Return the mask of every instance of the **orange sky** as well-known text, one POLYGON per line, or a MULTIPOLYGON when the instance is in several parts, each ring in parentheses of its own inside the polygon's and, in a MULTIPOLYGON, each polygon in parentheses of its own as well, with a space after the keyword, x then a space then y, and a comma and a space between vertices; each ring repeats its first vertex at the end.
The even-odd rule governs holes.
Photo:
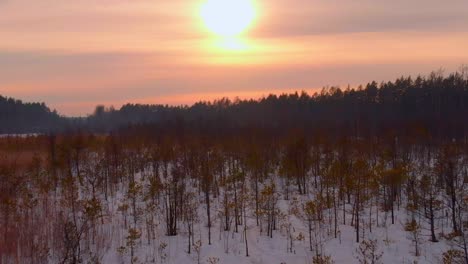
POLYGON ((43 101, 63 114, 72 115, 85 115, 92 112, 96 103, 118 106, 126 102, 182 104, 224 96, 245 98, 296 90, 312 90, 329 85, 355 85, 373 80, 391 80, 406 74, 426 74, 441 67, 452 72, 468 60, 468 0, 439 1, 431 0, 363 0, 353 1, 341 0, 256 0, 257 18, 253 25, 233 44, 221 40, 206 29, 199 15, 199 9, 204 0, 84 0, 76 1, 50 0, 0 0, 0 94, 30 101, 43 101), (241 50, 232 50, 232 46, 241 46, 241 50))

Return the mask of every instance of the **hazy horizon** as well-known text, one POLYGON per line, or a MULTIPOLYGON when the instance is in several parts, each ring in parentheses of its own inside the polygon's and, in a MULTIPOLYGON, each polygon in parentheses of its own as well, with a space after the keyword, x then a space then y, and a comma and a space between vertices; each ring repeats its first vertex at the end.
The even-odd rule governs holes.
POLYGON ((468 30, 468 1, 456 0, 447 3, 433 0, 397 1, 378 1, 364 0, 351 3, 347 1, 263 0, 252 1, 255 5, 255 19, 243 33, 229 38, 217 35, 207 29, 200 15, 200 8, 205 1, 111 0, 68 2, 52 0, 35 1, 17 0, 0 1, 0 9, 3 15, 0 19, 0 94, 28 101, 42 101, 63 114, 70 116, 86 115, 92 112, 97 104, 120 106, 125 103, 190 104, 197 101, 225 97, 253 98, 269 94, 305 90, 310 92, 324 86, 355 86, 372 81, 391 81, 401 76, 427 74, 442 67, 449 72, 454 71, 462 64, 468 62, 468 30))

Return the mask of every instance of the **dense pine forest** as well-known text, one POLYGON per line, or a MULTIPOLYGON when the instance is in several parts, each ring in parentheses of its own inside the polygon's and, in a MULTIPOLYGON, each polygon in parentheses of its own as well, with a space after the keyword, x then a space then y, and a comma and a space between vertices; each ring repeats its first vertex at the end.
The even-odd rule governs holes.
POLYGON ((468 74, 456 73, 446 76, 434 73, 427 77, 402 77, 393 82, 371 83, 354 89, 329 87, 314 95, 300 93, 268 96, 258 100, 220 100, 179 107, 156 105, 126 105, 118 110, 98 106, 93 114, 85 118, 62 118, 42 104, 23 104, 12 99, 0 98, 1 131, 5 133, 44 132, 28 136, 5 136, 0 138, 0 263, 210 263, 468 263, 468 74), (45 116, 45 124, 36 125, 36 115, 45 116), (12 122, 21 116, 30 116, 23 122, 12 122))
POLYGON ((299 127, 309 130, 323 130, 330 135, 344 130, 349 136, 364 137, 378 136, 390 131, 402 135, 425 133, 437 138, 464 138, 468 132, 466 117, 468 113, 468 73, 455 73, 445 76, 440 72, 434 72, 426 77, 402 77, 392 82, 371 82, 364 86, 353 88, 325 87, 321 92, 310 95, 305 92, 290 94, 272 95, 256 100, 230 100, 225 98, 212 102, 200 102, 190 106, 180 106, 127 104, 117 110, 112 107, 97 106, 94 113, 84 118, 72 118, 60 117, 43 104, 25 104, 18 100, 0 97, 0 120, 2 124, 1 133, 39 133, 82 129, 95 132, 108 132, 131 125, 142 124, 152 124, 159 125, 169 123, 185 124, 191 127, 195 126, 200 129, 229 130, 253 126, 263 128, 279 129, 299 127))
POLYGON ((43 103, 24 103, 20 100, 4 97, 0 95, 0 134, 13 133, 41 133, 56 130, 62 128, 64 120, 54 111, 52 111, 43 103))
POLYGON ((228 130, 251 126, 275 129, 301 127, 310 130, 324 130, 328 134, 334 134, 337 130, 346 131, 350 136, 371 137, 390 131, 400 134, 417 133, 423 130, 438 138, 464 138, 468 131, 466 119, 468 115, 468 83, 466 74, 452 74, 444 78, 442 74, 433 73, 428 77, 406 78, 402 77, 394 82, 380 83, 372 82, 354 89, 348 88, 344 90, 337 87, 323 88, 321 92, 310 95, 304 92, 300 93, 267 96, 259 100, 241 100, 231 101, 225 98, 214 102, 201 102, 189 107, 174 107, 147 105, 125 105, 118 111, 110 110, 106 111, 102 106, 97 108, 94 115, 88 118, 87 123, 90 128, 102 131, 131 124, 149 123, 156 124, 176 122, 188 123, 203 128, 216 127, 228 130))

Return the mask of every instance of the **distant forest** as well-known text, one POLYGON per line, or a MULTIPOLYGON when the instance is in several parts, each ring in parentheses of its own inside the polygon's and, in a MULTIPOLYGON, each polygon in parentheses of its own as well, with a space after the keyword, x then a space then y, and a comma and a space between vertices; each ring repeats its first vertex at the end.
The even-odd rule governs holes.
POLYGON ((279 95, 270 95, 257 100, 231 100, 224 98, 211 102, 198 102, 191 106, 146 105, 138 104, 126 104, 118 110, 98 105, 94 113, 84 118, 71 118, 62 116, 51 110, 43 103, 26 103, 10 98, 0 97, 0 133, 47 133, 71 130, 81 130, 104 133, 119 129, 142 125, 156 129, 173 128, 197 130, 201 133, 234 133, 244 129, 270 130, 274 133, 281 133, 295 128, 318 133, 326 133, 330 136, 349 136, 365 138, 386 134, 394 136, 414 136, 418 138, 459 139, 467 140, 468 130, 468 75, 460 73, 453 73, 447 76, 435 72, 426 77, 402 77, 392 82, 371 82, 364 86, 343 89, 338 87, 323 88, 321 92, 310 95, 305 92, 279 95))
POLYGON ((39 132, 54 131, 62 128, 65 124, 66 120, 58 115, 56 111, 52 111, 43 103, 25 103, 20 100, 18 100, 11 98, 7 98, 0 95, 0 133, 28 133, 39 132))

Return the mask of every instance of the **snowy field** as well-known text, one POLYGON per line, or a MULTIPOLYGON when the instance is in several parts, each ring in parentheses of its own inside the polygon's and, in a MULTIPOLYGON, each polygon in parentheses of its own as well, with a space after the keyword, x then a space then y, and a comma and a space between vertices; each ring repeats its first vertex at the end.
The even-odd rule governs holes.
MULTIPOLYGON (((25 169, 12 170, 5 164, 2 171, 1 214, 0 263, 81 263, 94 264, 143 263, 174 264, 196 263, 213 264, 219 263, 286 264, 369 263, 463 263, 450 260, 447 252, 454 253, 460 261, 465 239, 468 194, 465 184, 467 165, 464 159, 452 159, 450 174, 453 178, 441 178, 434 172, 443 171, 432 162, 420 163, 417 159, 404 171, 357 159, 353 163, 353 170, 341 175, 339 160, 329 165, 325 176, 313 175, 312 170, 301 177, 281 175, 286 170, 276 167, 264 174, 258 173, 237 161, 199 158, 197 162, 191 163, 181 158, 170 160, 158 153, 154 162, 148 158, 149 152, 122 152, 121 161, 113 163, 111 158, 90 148, 87 152, 63 154, 63 163, 56 163, 56 170, 46 168, 37 155, 25 169), (449 191, 448 183, 441 189, 441 180, 453 179, 453 197, 449 191)), ((17 162, 17 159, 5 159, 4 163, 17 162)))
MULTIPOLYGON (((310 264, 314 253, 310 251, 307 236, 302 240, 294 240, 293 253, 288 250, 290 241, 284 228, 275 231, 272 238, 260 233, 260 228, 256 226, 255 219, 249 219, 248 235, 249 257, 246 257, 245 241, 242 232, 224 231, 219 227, 220 219, 215 220, 213 231, 213 238, 212 245, 208 245, 206 223, 203 218, 197 224, 195 237, 202 242, 200 253, 200 263, 209 263, 210 258, 218 258, 220 263, 232 264, 241 263, 264 264, 282 263, 293 264, 310 264)), ((437 243, 430 242, 428 231, 422 231, 421 249, 421 256, 415 257, 414 245, 409 234, 404 230, 405 214, 398 212, 395 216, 397 223, 393 225, 389 224, 389 215, 382 214, 382 222, 380 227, 373 227, 372 233, 363 229, 364 237, 377 240, 379 249, 382 253, 382 263, 442 263, 442 254, 450 247, 446 241, 441 240, 437 243)), ((141 263, 169 263, 174 264, 197 263, 198 255, 195 251, 187 255, 187 239, 184 233, 175 237, 166 237, 163 230, 158 230, 158 237, 154 245, 149 245, 143 240, 139 242, 136 255, 141 263), (154 246, 164 244, 168 246, 163 250, 154 246)), ((332 234, 323 243, 324 253, 331 256, 335 263, 359 263, 357 256, 357 249, 359 244, 355 242, 355 229, 348 225, 339 225, 340 236, 335 239, 332 234)), ((104 254, 103 263, 128 263, 128 257, 117 253, 116 249, 120 245, 115 242, 112 247, 104 254)), ((307 226, 295 216, 290 216, 289 220, 294 224, 294 236, 298 237, 300 233, 307 235, 307 226)), ((116 226, 114 231, 120 241, 124 241, 126 234, 116 226)), ((281 210, 288 212, 288 201, 281 201, 281 210)), ((440 221, 438 231, 444 233, 444 222, 440 221)))
MULTIPOLYGON (((200 248, 198 253, 192 245, 192 252, 188 254, 187 229, 181 225, 179 234, 174 237, 165 236, 163 215, 158 216, 155 240, 149 239, 144 230, 137 243, 135 253, 135 263, 167 263, 173 264, 196 263, 223 263, 230 264, 241 263, 264 264, 310 264, 316 252, 309 250, 308 228, 304 219, 291 213, 293 207, 301 204, 301 200, 305 201, 314 198, 301 195, 296 195, 288 200, 278 199, 278 210, 280 214, 284 214, 273 233, 272 238, 265 233, 265 227, 257 226, 254 213, 251 209, 248 217, 247 238, 249 255, 247 258, 243 226, 239 226, 238 233, 233 230, 224 231, 224 224, 222 202, 222 197, 212 198, 212 244, 208 245, 208 232, 206 214, 206 206, 200 205, 198 212, 199 219, 195 222, 194 234, 195 242, 200 241, 200 248)), ((439 239, 437 243, 430 242, 430 234, 428 223, 420 220, 419 256, 415 256, 415 246, 410 233, 405 230, 405 224, 408 220, 408 212, 401 208, 395 211, 395 224, 391 224, 390 212, 384 212, 379 209, 377 224, 376 215, 378 208, 374 206, 373 211, 371 231, 369 227, 369 208, 362 213, 360 240, 375 240, 377 244, 377 251, 382 255, 379 263, 442 263, 443 253, 450 249, 453 244, 440 236, 451 232, 451 227, 447 218, 441 218, 436 221, 436 229, 439 239)), ((346 224, 343 224, 342 208, 340 212, 337 238, 334 237, 333 214, 332 209, 324 211, 324 221, 321 225, 319 234, 322 254, 330 256, 334 263, 359 263, 359 245, 356 241, 356 228, 350 225, 352 216, 352 204, 346 204, 346 224)), ((128 252, 123 254, 118 252, 117 248, 125 245, 127 235, 126 229, 122 228, 124 224, 120 215, 104 226, 102 231, 111 233, 114 237, 112 245, 102 252, 102 263, 130 263, 128 252)), ((110 208, 112 215, 120 213, 115 211, 120 202, 116 201, 110 208)), ((199 198, 199 204, 203 204, 203 198, 199 198)), ((278 198, 283 195, 278 192, 278 198)))

